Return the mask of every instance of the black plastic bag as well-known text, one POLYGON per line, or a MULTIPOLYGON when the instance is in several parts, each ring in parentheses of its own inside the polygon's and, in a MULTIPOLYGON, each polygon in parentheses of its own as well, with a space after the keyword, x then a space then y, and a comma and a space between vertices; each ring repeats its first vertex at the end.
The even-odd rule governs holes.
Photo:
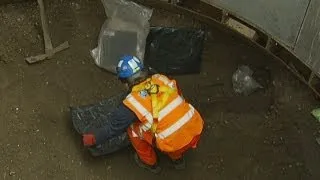
POLYGON ((144 64, 155 69, 160 73, 171 75, 192 74, 200 72, 202 59, 201 57, 203 49, 203 44, 205 37, 205 32, 202 30, 187 28, 180 28, 158 27, 152 27, 148 36, 147 41, 144 64))
MULTIPOLYGON (((119 95, 111 97, 96 104, 78 107, 71 107, 71 113, 73 125, 76 131, 81 135, 88 132, 93 129, 102 127, 109 121, 112 114, 116 108, 121 102, 125 97, 126 93, 122 93, 119 95)), ((119 150, 128 146, 130 143, 126 132, 121 134, 108 140, 105 144, 95 146, 89 148, 90 153, 94 156, 99 156, 109 154, 119 150)))

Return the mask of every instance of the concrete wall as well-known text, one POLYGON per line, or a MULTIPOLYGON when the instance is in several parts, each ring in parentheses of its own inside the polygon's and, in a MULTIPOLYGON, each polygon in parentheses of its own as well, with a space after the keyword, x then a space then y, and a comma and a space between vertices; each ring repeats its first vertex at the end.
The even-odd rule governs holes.
POLYGON ((311 2, 301 28, 301 31, 298 37, 296 44, 294 48, 294 54, 307 64, 313 71, 318 73, 320 76, 320 0, 311 0, 311 2))
POLYGON ((293 47, 295 43, 297 37, 308 5, 310 0, 245 0, 203 0, 203 2, 225 9, 235 15, 243 19, 259 28, 263 30, 267 33, 271 35, 276 39, 284 44, 289 47, 293 47))
POLYGON ((318 75, 320 75, 320 0, 200 0, 206 3, 225 10, 238 17, 257 28, 263 31, 289 50, 318 75))

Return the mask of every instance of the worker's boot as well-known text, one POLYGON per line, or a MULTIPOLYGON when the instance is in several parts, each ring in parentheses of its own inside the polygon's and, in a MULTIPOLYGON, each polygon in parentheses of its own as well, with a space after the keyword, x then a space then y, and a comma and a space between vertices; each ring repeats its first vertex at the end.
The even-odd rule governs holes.
POLYGON ((186 166, 184 158, 183 157, 181 158, 176 160, 172 160, 172 163, 175 169, 180 170, 185 169, 186 166))
POLYGON ((147 170, 151 172, 156 174, 159 173, 160 173, 161 169, 157 164, 152 166, 150 165, 148 165, 142 162, 137 153, 135 153, 134 156, 135 161, 138 166, 147 170))

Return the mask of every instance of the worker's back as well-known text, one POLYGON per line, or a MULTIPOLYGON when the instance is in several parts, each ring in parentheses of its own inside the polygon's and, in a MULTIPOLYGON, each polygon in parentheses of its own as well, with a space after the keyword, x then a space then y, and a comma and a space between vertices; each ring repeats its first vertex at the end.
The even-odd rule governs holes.
POLYGON ((175 80, 171 80, 164 75, 156 74, 150 78, 143 82, 133 87, 131 92, 124 101, 124 104, 132 110, 136 114, 140 121, 140 127, 144 132, 151 131, 151 133, 156 139, 157 148, 165 152, 172 152, 180 149, 192 141, 193 137, 200 135, 203 128, 203 121, 200 115, 194 107, 185 101, 185 100, 179 93, 175 80))

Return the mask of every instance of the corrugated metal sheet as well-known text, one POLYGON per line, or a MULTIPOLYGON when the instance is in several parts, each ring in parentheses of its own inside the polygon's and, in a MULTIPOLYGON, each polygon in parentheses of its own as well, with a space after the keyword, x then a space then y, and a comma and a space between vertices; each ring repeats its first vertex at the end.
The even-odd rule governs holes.
POLYGON ((291 48, 293 48, 295 44, 308 5, 310 0, 200 0, 202 1, 227 10, 246 20, 249 23, 258 27, 275 38, 279 42, 291 48))
POLYGON ((302 27, 301 32, 298 38, 296 46, 294 50, 294 53, 312 69, 312 70, 320 75, 320 0, 311 0, 309 8, 302 27))

